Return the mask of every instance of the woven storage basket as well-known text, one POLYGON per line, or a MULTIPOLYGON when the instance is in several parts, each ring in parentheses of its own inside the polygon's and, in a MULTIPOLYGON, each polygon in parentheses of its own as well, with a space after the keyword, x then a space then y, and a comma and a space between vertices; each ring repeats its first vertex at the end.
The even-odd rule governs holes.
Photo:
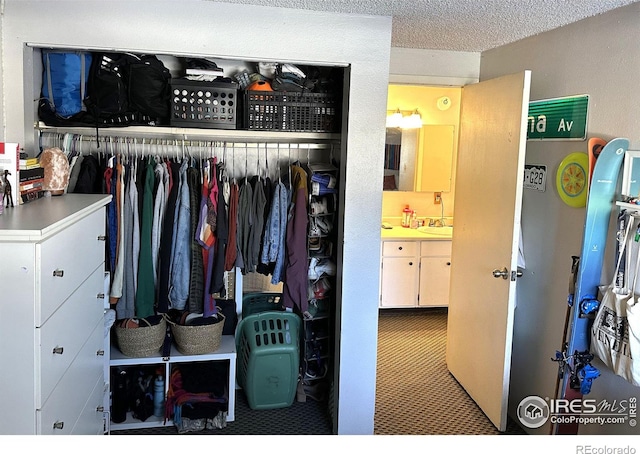
POLYGON ((119 349, 125 355, 131 357, 147 357, 157 355, 163 345, 166 334, 166 322, 163 317, 157 325, 149 325, 149 322, 144 319, 140 319, 140 324, 145 323, 150 326, 140 326, 136 328, 125 328, 116 326, 115 331, 119 349))
POLYGON ((220 346, 225 319, 219 307, 217 314, 220 319, 217 323, 208 325, 182 325, 169 321, 175 342, 178 349, 183 355, 195 355, 211 353, 216 351, 220 346))

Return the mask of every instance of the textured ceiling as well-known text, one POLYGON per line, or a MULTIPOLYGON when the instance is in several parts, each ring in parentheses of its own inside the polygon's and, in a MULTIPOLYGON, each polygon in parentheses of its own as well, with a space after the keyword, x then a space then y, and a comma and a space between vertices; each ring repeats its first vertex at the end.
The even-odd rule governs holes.
POLYGON ((392 47, 399 47, 456 51, 479 52, 503 45, 635 2, 640 0, 228 0, 227 3, 247 4, 355 14, 393 16, 392 47))

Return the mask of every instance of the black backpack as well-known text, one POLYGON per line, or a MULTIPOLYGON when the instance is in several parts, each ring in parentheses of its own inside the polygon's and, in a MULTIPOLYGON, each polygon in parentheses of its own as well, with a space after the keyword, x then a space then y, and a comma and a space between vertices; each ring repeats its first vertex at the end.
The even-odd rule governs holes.
POLYGON ((129 63, 130 58, 127 54, 111 53, 94 53, 87 84, 87 96, 85 100, 85 104, 94 121, 97 126, 112 125, 126 125, 132 123, 132 113, 129 108, 128 95, 124 70, 129 63))
POLYGON ((123 70, 125 75, 130 109, 148 118, 156 124, 168 124, 170 115, 170 83, 171 73, 155 55, 142 55, 140 56, 131 56, 128 64, 123 70))

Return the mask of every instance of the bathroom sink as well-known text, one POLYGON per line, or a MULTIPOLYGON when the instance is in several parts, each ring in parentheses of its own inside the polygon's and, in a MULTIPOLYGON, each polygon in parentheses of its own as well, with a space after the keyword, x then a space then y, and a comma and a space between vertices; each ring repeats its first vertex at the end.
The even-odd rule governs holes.
POLYGON ((437 226, 422 226, 417 229, 420 232, 427 234, 441 236, 445 236, 450 237, 452 234, 453 226, 445 226, 441 227, 437 226))

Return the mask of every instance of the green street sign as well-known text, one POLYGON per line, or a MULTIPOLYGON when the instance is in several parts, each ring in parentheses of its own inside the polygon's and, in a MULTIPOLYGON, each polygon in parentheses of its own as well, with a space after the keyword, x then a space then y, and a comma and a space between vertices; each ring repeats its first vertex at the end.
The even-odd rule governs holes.
POLYGON ((527 140, 585 140, 588 105, 588 95, 582 95, 534 101, 529 103, 527 130, 527 140))

